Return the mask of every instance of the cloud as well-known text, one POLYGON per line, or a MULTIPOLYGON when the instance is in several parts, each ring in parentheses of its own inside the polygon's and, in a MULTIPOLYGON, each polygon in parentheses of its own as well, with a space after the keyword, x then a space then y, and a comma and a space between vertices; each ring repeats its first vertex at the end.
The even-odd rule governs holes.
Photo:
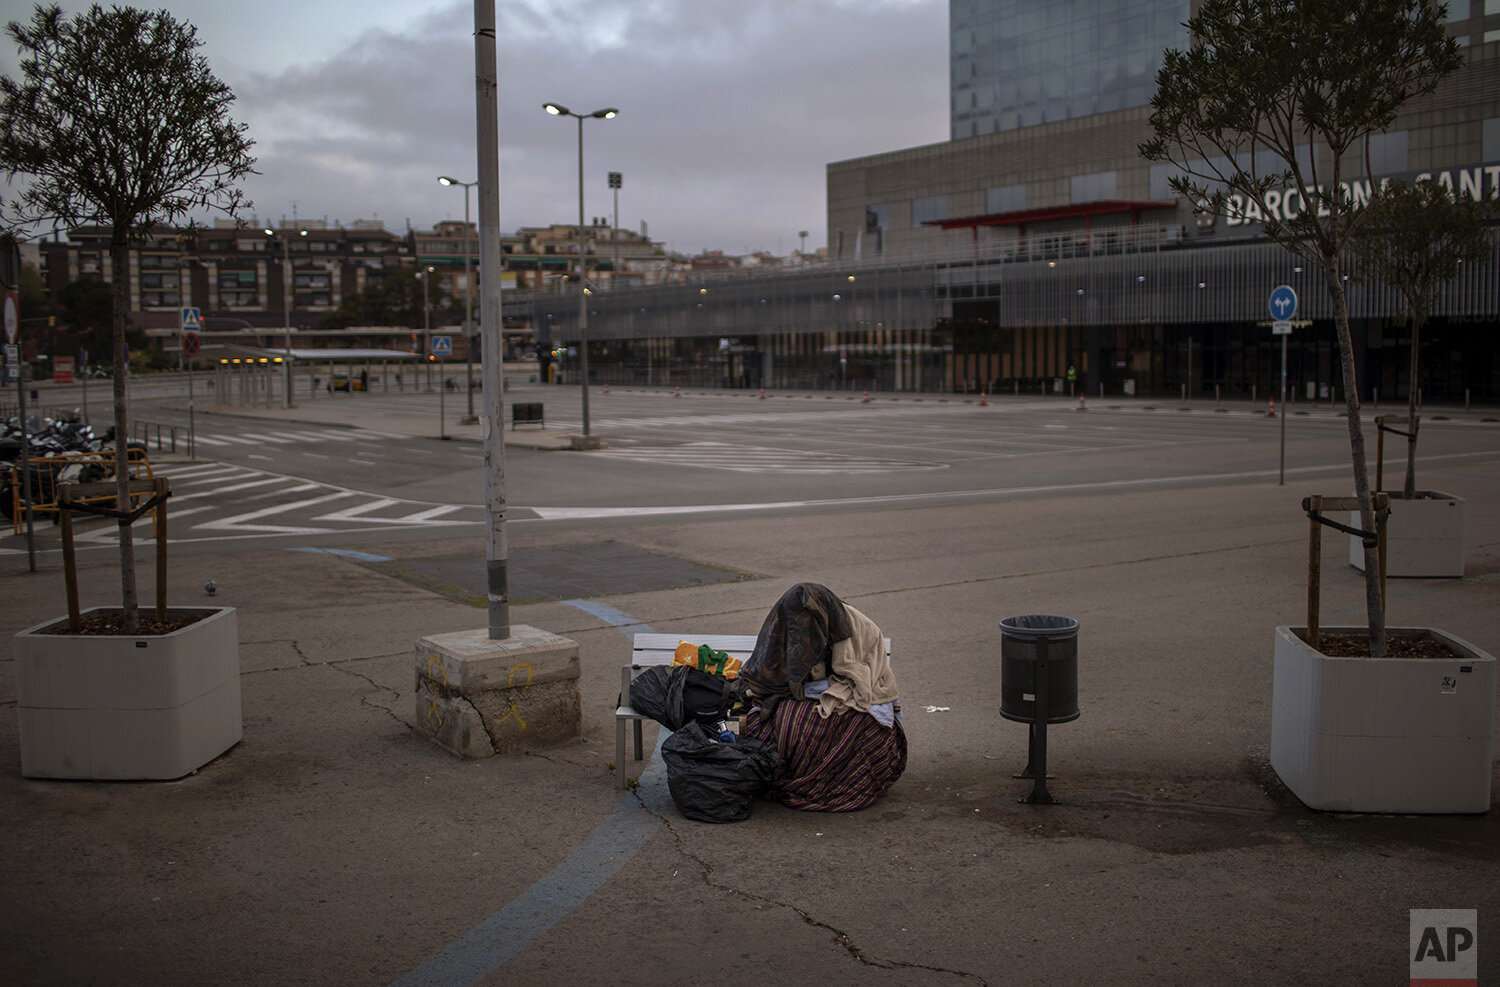
MULTIPOLYGON (((831 161, 943 140, 947 131, 946 8, 939 2, 840 3, 778 0, 727 3, 686 0, 530 2, 501 5, 499 44, 502 229, 577 220, 577 122, 546 115, 541 104, 556 100, 583 114, 613 104, 621 116, 584 123, 586 219, 612 213, 605 172, 622 171, 620 225, 634 229, 647 220, 651 235, 683 251, 791 250, 798 230, 811 229, 813 246, 825 241, 824 168, 831 161)), ((251 193, 262 213, 272 214, 296 201, 302 214, 365 218, 377 211, 391 225, 425 227, 440 218, 462 217, 462 195, 435 183, 438 173, 466 178, 475 173, 472 8, 460 2, 430 13, 405 32, 372 29, 324 61, 273 74, 253 74, 239 87, 240 107, 260 143, 260 172, 251 193)))
MULTIPOLYGON (((499 5, 501 225, 504 230, 577 220, 577 123, 544 114, 542 103, 556 100, 581 113, 616 105, 620 117, 584 123, 586 219, 613 212, 606 172, 621 171, 620 225, 634 229, 647 220, 651 236, 684 251, 793 250, 799 230, 810 230, 809 247, 825 243, 825 164, 945 139, 948 131, 947 4, 937 0, 509 0, 499 5)), ((437 4, 394 25, 392 4, 363 31, 342 20, 323 49, 304 39, 298 51, 319 53, 279 67, 255 69, 246 52, 234 47, 221 74, 238 93, 232 115, 249 125, 259 163, 246 188, 262 220, 291 214, 334 219, 381 218, 394 230, 463 216, 463 193, 435 182, 440 173, 466 180, 476 174, 472 3, 437 4)), ((265 44, 287 25, 246 25, 242 6, 231 21, 197 1, 163 4, 191 20, 198 11, 211 65, 226 39, 238 46, 265 44)), ((297 4, 299 33, 315 32, 319 4, 297 4)), ((342 5, 341 17, 359 16, 359 5, 342 5)))

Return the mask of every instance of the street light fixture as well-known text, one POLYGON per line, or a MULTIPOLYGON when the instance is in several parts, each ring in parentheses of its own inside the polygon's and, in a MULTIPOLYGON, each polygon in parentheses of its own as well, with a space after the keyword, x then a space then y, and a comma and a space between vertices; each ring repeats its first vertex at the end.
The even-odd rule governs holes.
POLYGON ((464 222, 465 306, 464 327, 466 358, 466 385, 468 390, 466 423, 471 423, 477 420, 474 411, 472 364, 473 339, 472 334, 472 301, 471 254, 467 232, 469 224, 469 190, 477 186, 479 182, 462 182, 448 176, 441 176, 437 179, 443 186, 461 186, 464 190, 464 222))
POLYGON ((583 130, 584 119, 611 119, 618 115, 618 109, 612 107, 600 109, 587 114, 578 114, 559 104, 550 102, 543 105, 550 115, 572 117, 578 120, 579 280, 580 315, 579 320, 580 346, 581 359, 580 363, 583 431, 585 439, 590 435, 589 391, 587 283, 586 278, 586 232, 584 207, 583 130))
MULTIPOLYGON (((292 407, 292 360, 290 342, 291 336, 290 313, 294 279, 291 268, 289 248, 290 241, 288 237, 280 236, 284 252, 283 275, 284 329, 284 381, 283 410, 292 407)), ((265 227, 262 231, 273 238, 278 236, 277 231, 265 227)), ((307 229, 297 229, 297 235, 305 238, 308 234, 307 229)))

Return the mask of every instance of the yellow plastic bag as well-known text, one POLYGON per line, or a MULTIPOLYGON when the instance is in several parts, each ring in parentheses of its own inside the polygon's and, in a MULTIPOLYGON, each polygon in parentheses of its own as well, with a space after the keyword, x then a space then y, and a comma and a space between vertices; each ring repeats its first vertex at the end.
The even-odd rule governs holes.
POLYGON ((729 679, 737 678, 743 662, 721 651, 717 651, 707 646, 680 641, 674 653, 671 665, 687 665, 729 679))

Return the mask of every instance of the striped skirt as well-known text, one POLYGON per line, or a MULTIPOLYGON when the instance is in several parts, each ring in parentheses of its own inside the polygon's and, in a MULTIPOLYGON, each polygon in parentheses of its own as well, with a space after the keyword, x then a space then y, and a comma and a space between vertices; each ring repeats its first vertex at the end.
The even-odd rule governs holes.
POLYGON ((757 707, 746 716, 744 735, 774 744, 783 759, 783 767, 765 797, 795 809, 813 811, 855 811, 874 803, 903 773, 907 758, 907 742, 899 721, 888 729, 868 714, 851 710, 825 718, 819 715, 817 700, 783 700, 768 721, 757 707))

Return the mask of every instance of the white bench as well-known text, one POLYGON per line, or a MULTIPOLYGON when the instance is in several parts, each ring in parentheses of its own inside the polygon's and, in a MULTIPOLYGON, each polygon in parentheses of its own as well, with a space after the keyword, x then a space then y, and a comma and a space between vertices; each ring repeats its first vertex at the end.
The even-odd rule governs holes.
MULTIPOLYGON (((630 701, 630 688, 633 678, 647 667, 670 665, 679 642, 686 641, 696 645, 707 645, 714 650, 724 652, 743 663, 748 660, 755 647, 758 635, 704 635, 684 632, 675 634, 641 633, 633 634, 631 661, 622 667, 620 702, 616 710, 616 770, 620 787, 626 787, 625 757, 626 724, 633 724, 635 760, 643 760, 643 715, 632 708, 630 701)), ((892 642, 887 636, 883 641, 888 661, 892 642)))
POLYGON ((634 677, 647 667, 670 665, 679 642, 687 641, 697 645, 707 645, 714 650, 725 652, 742 662, 748 660, 757 640, 757 635, 717 635, 638 633, 633 636, 631 661, 622 667, 620 703, 616 710, 616 765, 618 782, 622 788, 626 786, 625 755, 626 723, 633 723, 635 760, 643 760, 643 715, 630 706, 630 686, 634 677))

